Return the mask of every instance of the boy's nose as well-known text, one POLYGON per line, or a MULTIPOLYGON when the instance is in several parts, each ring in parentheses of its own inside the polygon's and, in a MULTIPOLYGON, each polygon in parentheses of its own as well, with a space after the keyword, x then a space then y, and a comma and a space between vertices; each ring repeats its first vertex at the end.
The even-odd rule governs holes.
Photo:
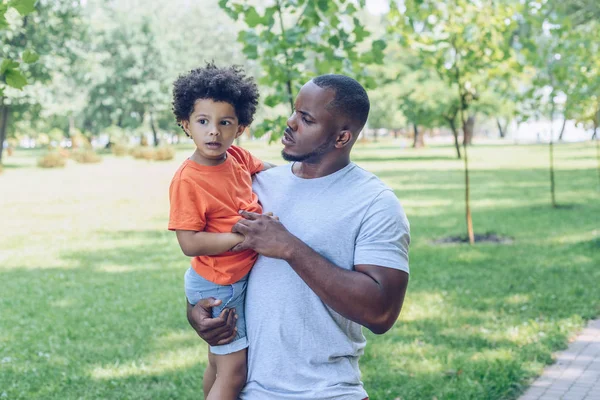
POLYGON ((211 126, 209 133, 210 136, 216 136, 220 135, 220 134, 219 130, 217 126, 211 126))

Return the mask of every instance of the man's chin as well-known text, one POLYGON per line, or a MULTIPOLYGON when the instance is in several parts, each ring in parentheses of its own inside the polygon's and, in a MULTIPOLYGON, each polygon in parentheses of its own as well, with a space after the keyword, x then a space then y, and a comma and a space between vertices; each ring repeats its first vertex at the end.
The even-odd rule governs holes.
POLYGON ((282 157, 285 161, 292 162, 301 162, 307 159, 307 155, 295 155, 288 153, 284 150, 282 150, 281 153, 282 157))

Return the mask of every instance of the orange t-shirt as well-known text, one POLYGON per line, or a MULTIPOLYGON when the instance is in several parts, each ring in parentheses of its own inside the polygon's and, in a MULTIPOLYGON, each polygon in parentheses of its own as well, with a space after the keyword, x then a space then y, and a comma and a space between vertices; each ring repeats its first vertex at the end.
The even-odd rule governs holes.
MULTIPOLYGON (((252 192, 252 180, 251 175, 262 170, 264 166, 261 161, 242 148, 231 146, 227 151, 227 158, 222 164, 215 166, 204 166, 188 159, 180 166, 172 180, 169 191, 171 208, 168 229, 212 232, 223 233, 230 232, 233 225, 240 219, 239 210, 263 213, 256 194, 252 192)), ((192 268, 205 279, 221 285, 231 284, 238 281, 248 273, 256 260, 257 255, 252 249, 239 252, 227 252, 219 255, 194 257, 191 262, 192 268)))

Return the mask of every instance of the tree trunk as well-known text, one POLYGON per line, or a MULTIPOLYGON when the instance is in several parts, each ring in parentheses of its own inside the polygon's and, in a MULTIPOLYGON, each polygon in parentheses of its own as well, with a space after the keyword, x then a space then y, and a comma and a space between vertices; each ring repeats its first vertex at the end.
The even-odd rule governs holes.
MULTIPOLYGON (((597 169, 598 173, 599 183, 600 185, 600 140, 596 139, 595 140, 596 147, 597 165, 597 169)), ((597 126, 594 126, 594 137, 596 137, 597 126)))
POLYGON ((455 147, 457 152, 457 158, 461 160, 460 144, 459 146, 458 132, 453 118, 448 118, 448 121, 453 134, 455 147))
POLYGON ((497 125, 499 132, 500 138, 505 138, 506 133, 502 126, 502 125, 499 118, 496 118, 497 125))
POLYGON ((463 145, 470 145, 472 144, 472 140, 474 128, 475 120, 475 116, 472 115, 471 114, 463 125, 463 145))
POLYGON ((565 128, 567 120, 566 115, 563 120, 563 122, 560 133, 558 139, 560 141, 564 140, 563 139, 563 137, 565 130, 565 128))
POLYGON ((421 134, 420 136, 419 133, 418 128, 416 124, 413 124, 414 135, 413 146, 411 147, 415 148, 419 148, 424 146, 423 135, 421 134))
MULTIPOLYGON (((554 162, 554 152, 553 129, 553 119, 555 108, 554 100, 552 101, 550 121, 551 125, 550 126, 550 133, 549 150, 550 172, 550 182, 552 208, 556 208, 557 206, 555 192, 555 185, 554 162)), ((554 91, 551 96, 553 100, 554 91)))
POLYGON ((75 134, 75 119, 73 115, 71 115, 73 114, 69 115, 69 123, 68 134, 69 138, 73 137, 75 134))
POLYGON ((0 100, 0 166, 2 163, 3 146, 6 138, 7 129, 8 125, 9 111, 9 106, 4 104, 4 96, 0 100))
MULTIPOLYGON (((465 178, 465 193, 466 215, 467 231, 470 245, 472 245, 475 243, 474 234, 470 204, 470 188, 469 169, 468 162, 467 143, 463 141, 464 166, 465 178)), ((463 117, 463 133, 466 137, 468 135, 466 127, 467 127, 467 122, 465 122, 463 117)))
POLYGON ((398 129, 394 129, 393 131, 394 139, 397 139, 398 137, 398 129))
POLYGON ((158 146, 159 145, 159 141, 158 134, 155 124, 153 115, 153 111, 149 113, 150 117, 150 125, 153 133, 154 145, 154 146, 158 146))
POLYGON ((374 129, 373 132, 374 143, 377 143, 378 141, 378 129, 374 129))

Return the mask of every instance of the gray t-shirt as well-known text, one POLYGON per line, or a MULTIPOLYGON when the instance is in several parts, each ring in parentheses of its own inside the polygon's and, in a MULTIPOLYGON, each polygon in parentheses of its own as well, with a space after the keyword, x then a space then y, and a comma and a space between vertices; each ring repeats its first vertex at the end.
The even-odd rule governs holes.
MULTIPOLYGON (((250 274, 247 290, 246 307, 247 336, 249 340, 248 361, 248 382, 241 395, 242 400, 283 400, 287 399, 358 400, 367 397, 361 381, 358 362, 366 344, 361 326, 343 317, 324 304, 321 300, 285 261, 260 256, 250 274)), ((404 212, 394 193, 374 175, 352 163, 331 175, 314 179, 301 179, 292 173, 290 164, 268 170, 257 175, 253 185, 265 212, 273 212, 288 230, 317 252, 339 267, 349 269, 359 264, 370 264, 402 270, 408 272, 409 225, 404 212)))

